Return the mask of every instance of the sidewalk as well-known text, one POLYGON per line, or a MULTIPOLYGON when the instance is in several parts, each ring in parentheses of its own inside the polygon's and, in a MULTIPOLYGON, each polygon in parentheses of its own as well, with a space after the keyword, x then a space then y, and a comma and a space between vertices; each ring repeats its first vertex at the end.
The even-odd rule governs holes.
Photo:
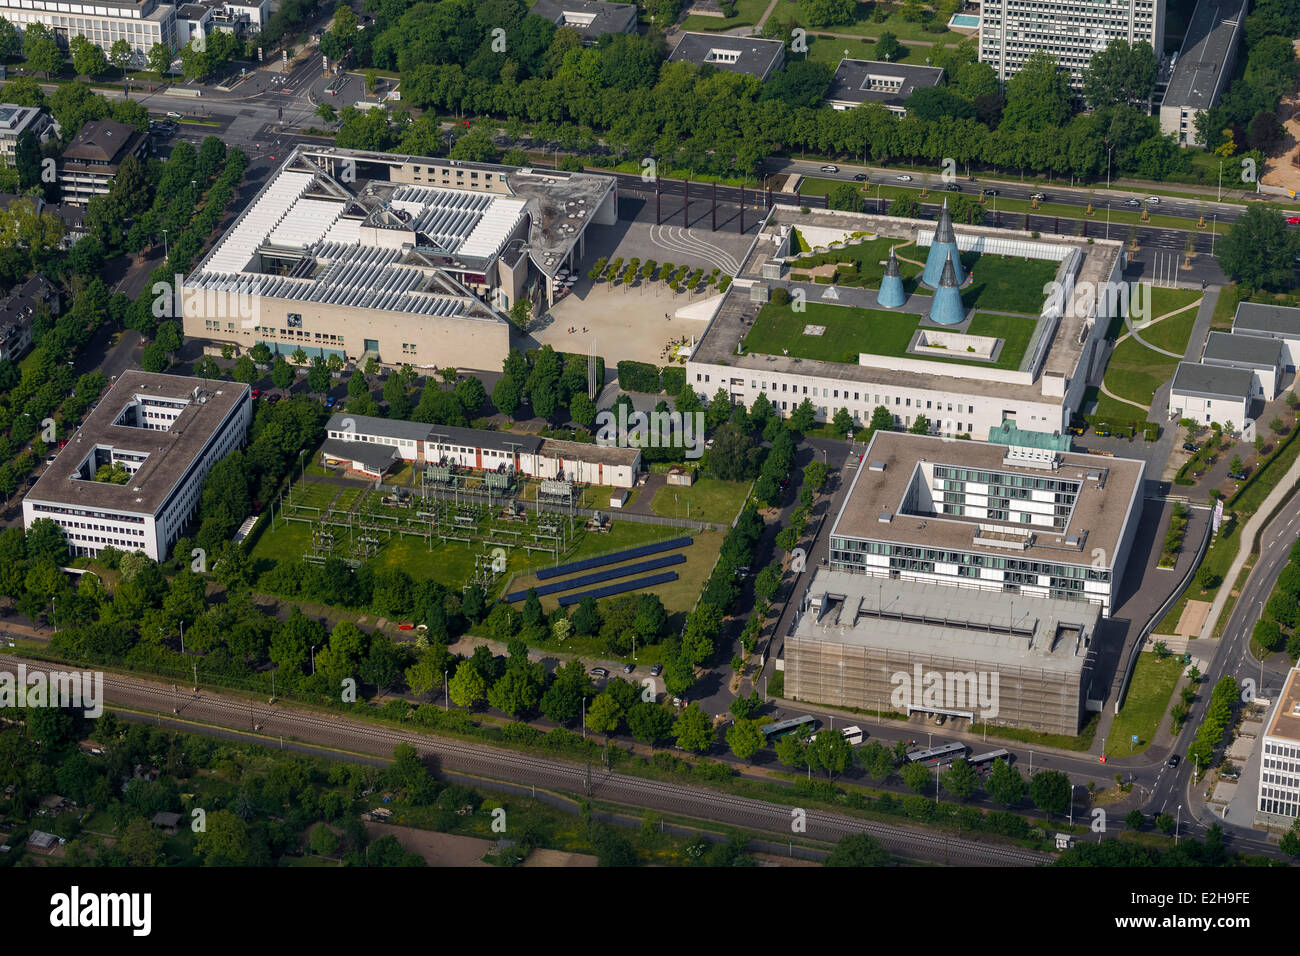
POLYGON ((1240 532, 1242 545, 1220 586, 1199 636, 1203 639, 1212 637, 1231 591, 1237 586, 1241 571, 1252 550, 1246 545, 1254 540, 1264 527, 1273 511, 1300 481, 1300 458, 1297 458, 1288 472, 1278 483, 1240 532))

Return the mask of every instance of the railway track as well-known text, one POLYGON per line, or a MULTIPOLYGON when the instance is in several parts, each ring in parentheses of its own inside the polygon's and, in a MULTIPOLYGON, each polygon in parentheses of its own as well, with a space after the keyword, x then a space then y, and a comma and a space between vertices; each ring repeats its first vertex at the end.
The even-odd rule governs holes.
MULTIPOLYGON (((669 782, 652 780, 551 758, 494 748, 407 730, 261 702, 252 703, 116 674, 104 673, 105 702, 194 723, 196 733, 209 726, 260 734, 270 743, 279 738, 387 758, 398 743, 408 743, 449 770, 591 796, 606 801, 788 836, 793 835, 796 818, 802 818, 800 837, 832 844, 851 833, 868 833, 898 857, 935 863, 980 866, 1034 866, 1052 862, 1049 855, 1014 847, 800 807, 796 796, 786 805, 669 782)), ((59 668, 0 654, 0 668, 11 669, 24 662, 29 673, 59 668)))

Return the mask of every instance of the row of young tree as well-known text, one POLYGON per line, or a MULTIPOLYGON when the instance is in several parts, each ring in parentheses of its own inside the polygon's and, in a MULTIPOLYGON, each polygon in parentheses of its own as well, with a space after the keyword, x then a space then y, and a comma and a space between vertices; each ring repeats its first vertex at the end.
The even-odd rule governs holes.
MULTIPOLYGON (((749 76, 665 61, 666 46, 660 34, 607 37, 596 48, 583 48, 577 34, 528 14, 522 0, 487 3, 447 0, 432 11, 399 3, 382 4, 374 27, 356 36, 351 48, 360 63, 403 72, 403 103, 443 114, 493 116, 511 125, 530 123, 545 137, 596 148, 596 138, 564 130, 589 128, 620 157, 655 157, 662 165, 718 174, 754 174, 767 156, 782 151, 807 151, 875 161, 956 162, 1095 179, 1112 172, 1157 179, 1192 173, 1190 159, 1147 113, 1154 77, 1154 55, 1148 45, 1118 41, 1096 55, 1085 86, 1092 113, 1076 115, 1067 76, 1047 54, 1037 54, 1007 83, 1005 96, 990 65, 979 63, 973 43, 930 49, 931 64, 945 68, 946 83, 915 95, 904 118, 876 104, 840 112, 822 106, 830 68, 790 54, 787 66, 764 84, 749 76), (505 43, 494 42, 496 28, 505 30, 505 43)), ((447 145, 434 116, 392 125, 370 111, 345 119, 343 135, 367 146, 441 155, 447 145)), ((490 132, 481 129, 461 138, 492 150, 490 132)))

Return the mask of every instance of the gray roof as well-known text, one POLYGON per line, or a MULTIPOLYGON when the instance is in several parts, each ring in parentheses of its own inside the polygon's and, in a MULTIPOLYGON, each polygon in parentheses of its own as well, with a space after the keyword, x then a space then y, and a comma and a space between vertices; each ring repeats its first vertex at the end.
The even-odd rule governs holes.
POLYGON ((514 451, 525 454, 534 454, 541 450, 545 440, 535 435, 528 435, 443 425, 426 426, 427 440, 436 441, 442 445, 457 445, 505 452, 514 451))
POLYGON ((101 509, 133 514, 158 514, 226 420, 243 404, 251 404, 251 388, 244 384, 130 370, 120 374, 113 386, 25 497, 25 501, 77 508, 101 509), (144 454, 148 457, 125 485, 76 478, 77 470, 99 445, 144 454), (166 431, 115 423, 130 404, 151 399, 185 400, 188 404, 166 431))
POLYGON ((719 69, 756 76, 765 80, 784 56, 784 43, 778 40, 699 33, 684 33, 668 58, 670 62, 686 61, 699 65, 711 64, 719 69), (737 53, 739 58, 734 62, 716 62, 710 59, 711 52, 720 50, 737 53))
POLYGON ((1246 11, 1247 0, 1199 0, 1188 27, 1181 50, 1162 103, 1166 106, 1205 110, 1210 108, 1224 89, 1228 73, 1225 67, 1246 11))
POLYGON ((629 32, 635 28, 637 9, 635 4, 607 2, 600 0, 536 0, 529 12, 555 23, 558 27, 574 29, 586 40, 593 40, 603 35, 616 33, 629 32), (593 17, 589 23, 585 22, 587 17, 593 17))
POLYGON ((826 100, 859 103, 877 102, 900 107, 916 90, 937 86, 941 80, 944 72, 942 68, 846 58, 841 60, 826 94, 826 100))
POLYGON ((1289 307, 1260 303, 1240 302, 1234 317, 1233 332, 1242 332, 1284 338, 1300 337, 1300 308, 1289 307))
POLYGON ((1248 401, 1252 393, 1253 373, 1247 369, 1182 362, 1178 366, 1171 387, 1171 392, 1231 398, 1248 401))
POLYGON ((428 436, 431 426, 425 423, 358 415, 343 412, 332 415, 327 424, 327 432, 338 431, 351 431, 360 435, 376 435, 401 440, 424 441, 428 436))
POLYGON ((896 579, 887 581, 858 572, 818 568, 808 589, 809 598, 822 598, 822 608, 803 611, 787 643, 805 640, 892 650, 904 655, 940 655, 985 663, 1070 674, 1082 671, 1088 658, 1088 646, 1081 638, 1095 636, 1102 607, 1094 602, 1014 595, 1014 627, 1006 595, 1000 592, 958 588, 937 583, 896 579))
POLYGON ((1255 335, 1240 334, 1236 335, 1212 330, 1207 340, 1202 356, 1202 362, 1209 364, 1267 368, 1275 368, 1281 363, 1282 341, 1255 335))
POLYGON ((395 446, 386 444, 369 442, 334 439, 327 439, 321 446, 323 454, 328 458, 349 460, 365 464, 370 470, 383 471, 399 457, 395 446))

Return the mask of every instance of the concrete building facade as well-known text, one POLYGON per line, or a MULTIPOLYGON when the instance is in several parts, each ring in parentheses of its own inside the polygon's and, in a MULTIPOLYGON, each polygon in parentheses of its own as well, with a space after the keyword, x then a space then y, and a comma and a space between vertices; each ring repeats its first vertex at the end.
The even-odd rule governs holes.
POLYGON ((1056 451, 1050 445, 955 442, 935 437, 876 431, 831 529, 829 562, 832 569, 859 572, 879 578, 939 583, 949 588, 999 592, 1012 601, 1017 595, 1095 603, 1107 617, 1114 605, 1141 514, 1144 467, 1141 461, 1056 451))
POLYGON ((1166 0, 1120 0, 1102 3, 1091 0, 987 0, 981 5, 979 60, 991 64, 1001 81, 1016 75, 1030 55, 1041 48, 1053 56, 1061 69, 1068 71, 1074 88, 1081 89, 1083 75, 1093 54, 1115 39, 1125 39, 1131 44, 1145 40, 1159 56, 1164 42, 1166 0))
POLYGON ((1300 814, 1300 667, 1293 667, 1267 721, 1266 730, 1260 741, 1262 746, 1256 824, 1272 827, 1290 828, 1300 814))
POLYGON ((24 526, 30 528, 35 519, 50 518, 63 528, 71 554, 92 557, 109 546, 126 551, 141 551, 154 560, 163 560, 187 523, 196 515, 203 480, 216 462, 243 444, 252 416, 251 390, 247 385, 131 370, 123 373, 22 501, 24 526), (100 467, 119 466, 129 475, 124 485, 95 479, 100 467))
POLYGON ((495 368, 509 352, 510 325, 504 311, 523 299, 548 308, 582 255, 589 223, 613 224, 618 216, 613 177, 324 148, 298 148, 291 154, 188 278, 174 308, 188 336, 249 349, 261 342, 278 354, 338 355, 358 362, 372 356, 387 364, 495 368))

